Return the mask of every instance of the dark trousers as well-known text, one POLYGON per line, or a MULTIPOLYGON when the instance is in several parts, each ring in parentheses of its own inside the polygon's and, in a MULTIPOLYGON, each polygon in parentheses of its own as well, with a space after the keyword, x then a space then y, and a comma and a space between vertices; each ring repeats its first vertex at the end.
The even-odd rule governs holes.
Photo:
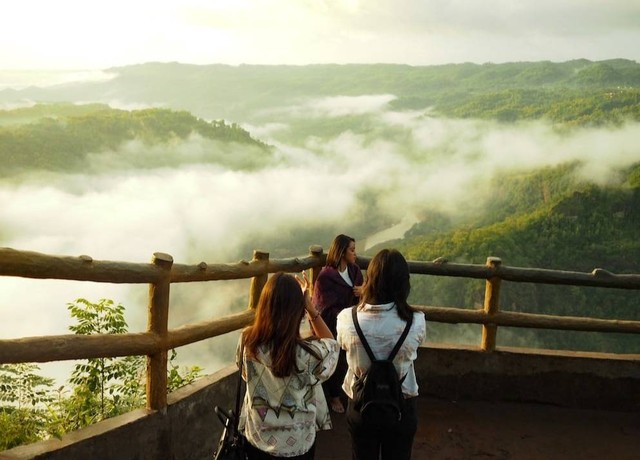
POLYGON ((405 402, 400 423, 391 429, 372 429, 363 424, 359 413, 353 409, 353 401, 349 399, 346 414, 348 427, 351 435, 352 455, 352 460, 409 460, 411 456, 414 437, 417 429, 417 398, 408 398, 405 402))
MULTIPOLYGON (((335 372, 322 384, 326 397, 347 397, 342 389, 342 385, 348 368, 345 351, 341 349, 339 355, 335 372)), ((337 316, 338 312, 331 310, 333 311, 322 311, 321 315, 328 327, 335 337, 337 336, 337 316)))
POLYGON ((347 397, 342 389, 342 386, 348 367, 345 350, 340 349, 338 360, 335 372, 322 384, 325 393, 327 397, 347 397))
MULTIPOLYGON (((278 457, 270 455, 260 450, 247 441, 245 442, 247 457, 248 460, 262 460, 281 459, 285 457, 278 457)), ((304 454, 299 456, 290 457, 286 457, 289 460, 313 460, 315 455, 315 441, 310 450, 304 454)))

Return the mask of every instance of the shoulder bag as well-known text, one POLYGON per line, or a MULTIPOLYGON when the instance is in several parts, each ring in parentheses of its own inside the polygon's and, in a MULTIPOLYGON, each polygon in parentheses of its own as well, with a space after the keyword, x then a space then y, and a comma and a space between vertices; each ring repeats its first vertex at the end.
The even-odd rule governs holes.
POLYGON ((223 409, 219 406, 215 406, 214 410, 224 427, 223 431, 213 458, 215 460, 247 460, 245 447, 246 439, 238 430, 241 397, 242 381, 242 371, 244 359, 244 343, 242 343, 240 353, 240 362, 236 392, 236 397, 235 410, 227 411, 223 409))

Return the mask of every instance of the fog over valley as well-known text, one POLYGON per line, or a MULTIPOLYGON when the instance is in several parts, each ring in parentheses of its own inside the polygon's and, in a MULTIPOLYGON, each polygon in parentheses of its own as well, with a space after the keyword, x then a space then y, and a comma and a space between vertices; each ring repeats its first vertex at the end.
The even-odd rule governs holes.
MULTIPOLYGON (((425 261, 437 275, 411 273, 408 303, 426 314, 425 349, 498 349, 552 356, 604 354, 626 361, 640 355, 637 279, 640 271, 640 3, 623 0, 457 0, 295 0, 82 2, 24 0, 4 4, 0 40, 0 237, 5 272, 13 269, 13 253, 21 252, 32 276, 39 273, 29 253, 123 267, 130 263, 150 267, 159 255, 169 254, 176 268, 249 264, 256 252, 267 252, 271 261, 307 258, 311 247, 320 245, 326 255, 337 234, 353 236, 361 265, 384 248, 400 250, 416 273, 425 261), (498 310, 495 338, 483 324, 451 321, 478 321, 486 302, 498 310), (499 260, 499 283, 481 278, 499 260)), ((149 360, 144 355, 0 365, 0 449, 40 449, 39 440, 67 445, 67 434, 145 406, 162 406, 160 387, 147 386, 149 360)), ((159 292, 150 284, 107 283, 0 276, 0 345, 7 351, 33 342, 72 352, 78 334, 131 334, 130 340, 151 328, 150 298, 159 292)), ((168 327, 179 335, 223 317, 248 311, 252 278, 201 282, 172 282, 169 291, 168 327)), ((233 366, 240 329, 168 351, 166 390, 170 401, 233 366)), ((305 316, 300 326, 304 336, 311 327, 305 316)), ((18 350, 4 361, 21 359, 18 350)))
MULTIPOLYGON (((433 212, 443 213, 456 222, 482 213, 492 184, 505 174, 521 173, 578 161, 578 180, 600 184, 616 183, 618 170, 640 161, 640 122, 627 122, 615 127, 587 127, 563 130, 546 121, 535 120, 506 124, 491 120, 434 117, 428 106, 421 110, 393 110, 391 93, 366 95, 313 98, 262 109, 241 126, 255 138, 272 146, 271 150, 207 139, 198 134, 149 146, 137 138, 112 149, 91 152, 81 172, 31 170, 0 179, 0 236, 5 247, 65 256, 89 255, 97 260, 148 262, 154 252, 166 252, 180 264, 223 263, 250 259, 254 248, 269 251, 272 258, 303 256, 311 244, 320 244, 327 250, 333 235, 344 232, 356 237, 358 251, 404 236, 404 232, 433 212), (298 125, 312 121, 318 130, 298 125)), ((6 312, 0 325, 1 338, 67 333, 71 319, 65 305, 81 297, 93 301, 106 297, 124 305, 131 332, 146 329, 147 287, 61 281, 12 279, 0 278, 0 304, 6 312)), ((172 284, 170 323, 173 327, 245 308, 250 281, 172 284)), ((180 349, 179 358, 183 364, 198 364, 211 373, 229 360, 237 334, 180 349), (222 344, 224 352, 212 352, 222 344)), ((69 363, 43 366, 60 376, 69 363)))

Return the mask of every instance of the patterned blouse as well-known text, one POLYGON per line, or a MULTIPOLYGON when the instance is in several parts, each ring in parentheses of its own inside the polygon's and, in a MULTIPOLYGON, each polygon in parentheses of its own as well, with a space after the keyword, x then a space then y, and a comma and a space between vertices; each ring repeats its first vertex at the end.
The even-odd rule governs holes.
MULTIPOLYGON (((324 338, 307 342, 321 359, 317 358, 301 347, 297 348, 296 367, 302 371, 283 378, 275 377, 270 370, 270 355, 269 348, 265 346, 258 347, 257 359, 248 358, 245 350, 243 370, 243 377, 247 384, 239 425, 241 431, 252 445, 264 452, 274 456, 285 457, 299 456, 307 452, 315 441, 316 431, 332 428, 326 401, 320 383, 328 379, 335 371, 339 350, 336 340, 324 338)), ((240 341, 236 353, 236 364, 240 361, 240 341)))

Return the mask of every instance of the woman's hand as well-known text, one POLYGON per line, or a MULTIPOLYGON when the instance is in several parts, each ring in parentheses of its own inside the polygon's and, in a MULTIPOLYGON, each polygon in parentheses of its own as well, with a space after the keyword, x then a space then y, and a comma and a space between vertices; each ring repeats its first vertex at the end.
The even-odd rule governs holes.
POLYGON ((360 297, 361 297, 363 290, 363 286, 361 285, 359 286, 354 286, 353 288, 353 292, 355 296, 360 297))
POLYGON ((297 281, 301 288, 303 295, 305 299, 305 308, 308 312, 311 307, 311 302, 310 283, 306 272, 304 270, 300 275, 296 275, 295 277, 297 281))
POLYGON ((303 293, 304 294, 308 293, 309 283, 308 277, 305 271, 303 271, 299 274, 295 275, 296 280, 300 286, 303 293))
POLYGON ((333 339, 334 337, 321 316, 319 311, 313 304, 310 291, 310 283, 306 272, 304 271, 295 277, 299 284, 303 293, 305 302, 305 308, 311 329, 316 336, 320 338, 329 338, 333 339))

